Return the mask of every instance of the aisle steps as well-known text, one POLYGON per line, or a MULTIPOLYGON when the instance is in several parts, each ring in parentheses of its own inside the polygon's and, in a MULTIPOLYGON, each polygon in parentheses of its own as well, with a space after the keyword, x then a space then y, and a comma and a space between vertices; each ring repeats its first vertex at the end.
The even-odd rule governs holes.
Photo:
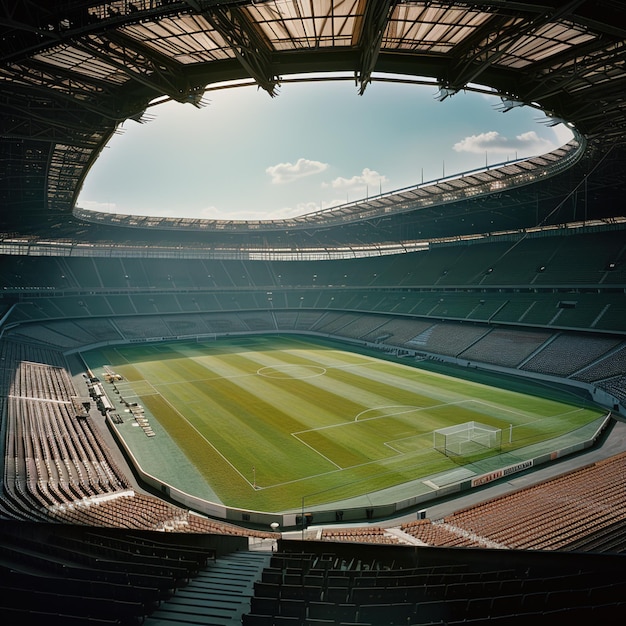
POLYGON ((187 626, 196 624, 206 626, 232 626, 241 624, 241 615, 250 611, 250 599, 254 591, 254 582, 261 579, 261 571, 270 564, 271 552, 238 552, 217 559, 215 563, 208 564, 206 568, 190 581, 188 585, 178 590, 172 598, 163 604, 144 622, 144 626, 187 626))

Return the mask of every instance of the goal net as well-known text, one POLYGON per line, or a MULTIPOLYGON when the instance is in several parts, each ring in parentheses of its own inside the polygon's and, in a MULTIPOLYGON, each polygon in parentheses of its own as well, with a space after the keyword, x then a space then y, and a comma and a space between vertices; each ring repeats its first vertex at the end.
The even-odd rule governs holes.
POLYGON ((433 447, 447 456, 472 456, 489 451, 499 452, 501 448, 501 429, 473 421, 435 430, 433 434, 433 447))

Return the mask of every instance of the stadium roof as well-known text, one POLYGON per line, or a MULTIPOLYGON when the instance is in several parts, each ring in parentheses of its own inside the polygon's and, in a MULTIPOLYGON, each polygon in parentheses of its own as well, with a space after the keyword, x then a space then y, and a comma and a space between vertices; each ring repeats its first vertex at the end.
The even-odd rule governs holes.
MULTIPOLYGON (((150 238, 130 228, 85 222, 85 215, 71 213, 87 170, 121 122, 131 118, 141 122, 149 103, 163 97, 200 106, 205 88, 227 81, 252 81, 274 97, 283 77, 314 72, 353 72, 359 93, 365 91, 374 73, 430 77, 439 85, 441 100, 473 84, 486 85, 502 96, 504 108, 527 104, 540 107, 555 119, 569 121, 594 149, 595 162, 585 162, 574 176, 536 190, 509 197, 499 208, 491 199, 467 201, 447 212, 413 214, 387 198, 376 199, 378 212, 363 215, 353 227, 342 226, 365 208, 351 206, 321 217, 335 234, 319 236, 319 224, 305 236, 325 245, 354 244, 443 234, 460 215, 472 215, 473 226, 455 227, 480 230, 500 219, 498 227, 525 227, 541 221, 543 211, 553 211, 556 199, 569 197, 576 183, 601 161, 606 173, 595 189, 604 188, 609 177, 615 187, 623 186, 622 149, 626 135, 626 14, 622 3, 610 0, 557 2, 464 2, 381 0, 270 0, 262 1, 170 0, 65 1, 19 0, 3 4, 0 22, 1 43, 0 54, 0 230, 6 234, 101 240, 122 238, 150 243, 150 238), (537 208, 544 196, 550 206, 537 208)), ((266 234, 230 234, 231 242, 247 245, 303 245, 302 237, 284 232, 287 225, 276 223, 274 236, 266 234)), ((186 245, 191 239, 211 245, 225 237, 224 228, 182 224, 190 232, 166 234, 174 245, 186 245)), ((610 202, 599 198, 596 204, 585 201, 587 217, 611 216, 610 202)), ((171 229, 173 223, 149 224, 153 229, 171 229)))

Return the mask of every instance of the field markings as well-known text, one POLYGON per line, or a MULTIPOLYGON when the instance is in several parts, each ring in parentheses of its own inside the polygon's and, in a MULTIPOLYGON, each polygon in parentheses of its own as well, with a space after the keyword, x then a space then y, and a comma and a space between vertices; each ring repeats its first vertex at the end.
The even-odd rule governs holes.
POLYGON ((266 378, 284 380, 294 379, 299 380, 317 377, 326 374, 327 368, 321 366, 296 364, 285 364, 274 366, 265 366, 257 369, 256 374, 266 378), (299 374, 293 375, 289 374, 289 369, 298 368, 301 370, 299 374))
MULTIPOLYGON (((301 439, 301 438, 297 436, 297 433, 290 433, 295 438, 301 443, 308 447, 314 452, 336 467, 341 470, 346 469, 336 463, 309 444, 301 439)), ((300 431, 303 432, 308 432, 306 431, 300 431)))
MULTIPOLYGON (((392 417, 409 413, 427 411, 445 407, 465 405, 466 408, 471 408, 472 404, 488 406, 499 411, 508 411, 520 417, 527 417, 527 415, 499 405, 471 398, 462 400, 421 407, 406 405, 388 405, 366 409, 356 415, 353 420, 304 430, 291 433, 299 442, 305 445, 341 470, 349 469, 379 462, 380 460, 371 461, 351 466, 343 467, 338 464, 302 439, 299 435, 311 432, 315 432, 344 426, 351 424, 392 417), (402 409, 395 412, 381 414, 365 418, 361 417, 368 413, 393 408, 402 409)), ((380 442, 399 456, 415 454, 416 451, 400 451, 392 443, 413 439, 417 437, 431 437, 434 430, 422 433, 416 433, 406 437, 380 442)))
POLYGON ((247 377, 252 377, 257 375, 256 371, 251 373, 247 373, 227 375, 222 375, 208 376, 204 378, 188 379, 182 379, 174 381, 166 382, 162 382, 156 383, 160 386, 169 386, 183 384, 203 383, 205 382, 225 379, 226 380, 242 378, 247 377))
POLYGON ((245 482, 252 488, 258 491, 279 487, 325 476, 336 472, 377 463, 380 462, 374 460, 364 463, 359 464, 346 468, 342 467, 326 457, 321 453, 310 446, 310 445, 296 437, 299 441, 327 460, 332 465, 338 469, 287 481, 264 486, 254 485, 226 456, 199 431, 197 427, 173 406, 162 394, 161 397, 166 404, 195 430, 200 436, 242 479, 245 482))
POLYGON ((420 412, 455 405, 461 405, 473 402, 473 400, 463 400, 454 402, 440 404, 421 407, 406 405, 389 405, 367 409, 359 413, 355 418, 334 424, 326 425, 293 432, 292 435, 296 436, 304 433, 321 431, 323 430, 344 427, 349 424, 360 423, 373 420, 382 419, 412 412, 420 412), (408 409, 394 413, 387 413, 376 416, 363 419, 359 421, 358 418, 365 413, 387 408, 404 408, 408 409))
POLYGON ((420 438, 425 438, 432 439, 433 434, 434 430, 429 431, 421 433, 417 433, 404 437, 398 438, 383 442, 383 445, 388 447, 399 455, 403 455, 412 454, 416 452, 416 450, 410 451, 402 451, 395 448, 392 444, 398 442, 420 438))
MULTIPOLYGON (((504 405, 493 403, 480 399, 469 398, 466 402, 486 406, 498 411, 512 414, 522 419, 530 419, 530 421, 523 422, 520 424, 514 424, 514 427, 527 426, 540 422, 546 419, 552 419, 559 418, 583 411, 584 407, 577 407, 565 412, 549 415, 542 416, 536 413, 512 409, 504 405)), ((498 419, 506 421, 503 416, 498 419)))
POLYGON ((165 403, 183 420, 194 430, 196 431, 200 438, 204 440, 242 479, 245 482, 254 489, 259 490, 263 488, 253 486, 255 485, 240 471, 235 466, 226 456, 220 452, 218 448, 207 439, 202 432, 173 405, 169 401, 169 400, 160 394, 158 394, 165 403))
POLYGON ((439 408, 447 406, 464 404, 468 401, 458 401, 456 402, 452 402, 426 406, 421 407, 408 405, 389 405, 377 407, 373 407, 365 410, 356 415, 353 421, 358 422, 360 417, 369 412, 377 411, 392 408, 406 409, 391 413, 387 413, 359 420, 362 422, 366 421, 399 415, 407 413, 415 412, 439 408))
MULTIPOLYGON (((423 408, 437 408, 449 405, 475 404, 489 407, 499 413, 509 413, 520 418, 531 418, 531 421, 524 422, 515 426, 529 425, 539 420, 566 416, 583 410, 583 408, 576 408, 566 412, 543 417, 535 415, 535 419, 532 419, 532 414, 528 412, 515 410, 503 405, 472 397, 463 400, 442 403, 423 408)), ((295 364, 285 364, 281 366, 266 366, 259 368, 255 371, 237 374, 225 374, 210 376, 203 378, 158 383, 159 387, 183 384, 201 383, 223 379, 227 380, 257 376, 279 380, 280 378, 263 374, 260 370, 267 369, 279 369, 293 367, 315 367, 295 364)), ((324 370, 341 370, 373 365, 377 365, 376 361, 368 362, 326 366, 324 370)), ((359 416, 377 408, 371 408, 356 416, 353 421, 359 421, 359 416)), ((325 374, 320 372, 307 377, 307 379, 325 374)), ((386 415, 379 416, 365 419, 377 419, 386 415)), ((155 393, 160 393, 153 387, 155 393)), ((301 377, 292 377, 300 380, 301 377)), ((504 416, 499 417, 505 421, 504 416)), ((333 426, 319 427, 328 428, 333 426)), ((290 376, 283 379, 288 380, 290 376)), ((144 382, 151 384, 148 380, 144 382)))
POLYGON ((116 387, 121 397, 125 399, 143 396, 161 395, 160 393, 149 380, 142 379, 140 380, 123 383, 116 383, 116 387), (140 389, 142 385, 146 387, 148 391, 137 391, 135 386, 136 384, 140 389), (134 392, 129 394, 128 391, 134 392))
MULTIPOLYGON (((413 412, 419 412, 451 405, 458 405, 466 403, 468 401, 459 401, 457 402, 449 403, 425 407, 421 407, 405 405, 389 405, 367 409, 359 413, 353 420, 345 421, 340 423, 307 429, 300 431, 292 432, 291 435, 304 445, 308 447, 317 454, 341 470, 351 469, 375 463, 380 463, 380 459, 373 460, 363 463, 344 467, 338 464, 298 436, 302 434, 321 431, 334 428, 343 427, 348 425, 377 419, 386 418, 413 412), (358 418, 365 413, 388 408, 393 408, 406 409, 393 413, 387 413, 365 419, 358 422, 358 418)), ((416 451, 404 452, 395 449, 391 444, 391 442, 414 438, 420 436, 432 436, 432 430, 425 433, 414 434, 405 438, 389 440, 388 442, 381 442, 383 446, 387 446, 399 456, 412 454, 416 451)))
MULTIPOLYGON (((372 460, 345 467, 335 466, 338 468, 329 471, 307 476, 303 478, 298 478, 262 487, 257 487, 258 490, 264 490, 277 488, 298 483, 305 481, 318 479, 329 475, 352 470, 373 465, 380 465, 384 466, 387 462, 397 462, 397 456, 391 458, 372 460)), ((431 453, 434 449, 429 449, 417 450, 409 452, 400 453, 398 456, 409 456, 415 458, 431 453)), ((411 470, 418 465, 410 465, 403 468, 405 470, 411 470)), ((369 476, 364 479, 359 479, 359 481, 367 480, 371 480, 375 477, 369 476)), ((339 484, 331 489, 338 488, 344 486, 339 484)), ((387 468, 384 473, 390 472, 387 468)))
MULTIPOLYGON (((419 437, 432 437, 432 431, 379 442, 396 454, 385 459, 371 460, 343 467, 302 439, 299 435, 360 422, 441 408, 454 405, 463 405, 474 410, 477 414, 506 421, 506 413, 519 419, 530 419, 531 421, 514 426, 529 426, 538 421, 555 419, 583 411, 582 407, 549 416, 540 416, 532 411, 516 410, 505 405, 473 397, 463 394, 463 398, 457 401, 443 402, 431 406, 391 405, 369 408, 362 411, 348 421, 289 433, 335 468, 313 475, 264 486, 256 489, 270 489, 322 477, 339 472, 366 466, 397 462, 398 457, 419 457, 432 451, 424 449, 400 451, 393 444, 419 437), (368 416, 368 414, 385 409, 400 409, 394 412, 368 416), (486 406, 490 411, 483 411, 486 406)), ((310 352, 300 352, 295 350, 292 355, 308 360, 310 364, 302 363, 297 364, 281 362, 277 359, 269 358, 274 365, 265 365, 253 371, 238 370, 227 362, 222 374, 207 368, 207 376, 191 380, 183 379, 176 381, 156 383, 159 388, 163 389, 173 385, 214 381, 252 377, 281 378, 272 375, 268 376, 267 372, 288 373, 289 368, 314 373, 305 378, 321 376, 331 370, 341 371, 358 369, 364 366, 376 370, 381 367, 381 362, 368 356, 359 362, 340 362, 327 353, 317 360, 309 358, 310 352)), ((424 373, 428 376, 439 376, 448 379, 448 375, 416 369, 413 377, 402 377, 397 382, 403 389, 409 385, 416 393, 422 390, 431 392, 430 399, 437 402, 437 396, 450 394, 451 398, 458 397, 461 393, 433 386, 439 392, 432 395, 433 389, 421 378, 424 373)), ((188 419, 147 380, 135 381, 146 386, 152 390, 141 395, 160 395, 163 401, 180 417, 187 422, 214 451, 249 485, 253 487, 252 482, 198 430, 196 426, 188 419)), ((191 360, 206 368, 205 356, 199 357, 186 356, 191 360)), ((407 367, 404 363, 392 363, 384 361, 385 367, 392 365, 407 367)), ((118 354, 125 362, 133 364, 122 353, 115 349, 118 354)), ((302 377, 288 375, 283 378, 297 380, 302 377)), ((374 380, 384 380, 383 376, 373 376, 374 380)), ((469 383, 469 387, 484 384, 469 383)), ((197 403, 201 400, 195 400, 184 404, 197 403)))
MULTIPOLYGON (((296 380, 306 378, 312 378, 324 375, 330 370, 343 370, 378 365, 374 360, 370 362, 330 365, 285 364, 278 364, 274 366, 262 366, 254 371, 235 374, 221 374, 209 375, 205 377, 192 379, 184 379, 167 382, 165 381, 157 383, 159 387, 182 384, 200 383, 224 379, 226 380, 258 376, 277 380, 281 380, 280 377, 268 375, 261 370, 278 370, 290 368, 323 369, 323 372, 316 372, 308 376, 287 376, 281 379, 287 380, 292 379, 296 380)), ((200 365, 204 365, 201 360, 204 357, 186 357, 195 361, 200 365)), ((133 363, 126 359, 129 364, 133 363)), ((207 373, 210 371, 207 367, 207 373)))
MULTIPOLYGON (((120 357, 128 364, 132 365, 135 363, 134 362, 128 359, 118 348, 114 347, 113 346, 113 351, 120 357)), ((109 366, 112 367, 114 370, 113 366, 109 366)))

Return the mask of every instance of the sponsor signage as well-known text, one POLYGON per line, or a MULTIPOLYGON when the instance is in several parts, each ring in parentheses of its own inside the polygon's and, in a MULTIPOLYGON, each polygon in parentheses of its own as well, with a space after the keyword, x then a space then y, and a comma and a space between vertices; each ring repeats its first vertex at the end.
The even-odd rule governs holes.
POLYGON ((532 459, 531 459, 510 466, 487 473, 472 479, 471 483, 471 487, 478 487, 496 480, 524 470, 532 467, 534 463, 532 459))

